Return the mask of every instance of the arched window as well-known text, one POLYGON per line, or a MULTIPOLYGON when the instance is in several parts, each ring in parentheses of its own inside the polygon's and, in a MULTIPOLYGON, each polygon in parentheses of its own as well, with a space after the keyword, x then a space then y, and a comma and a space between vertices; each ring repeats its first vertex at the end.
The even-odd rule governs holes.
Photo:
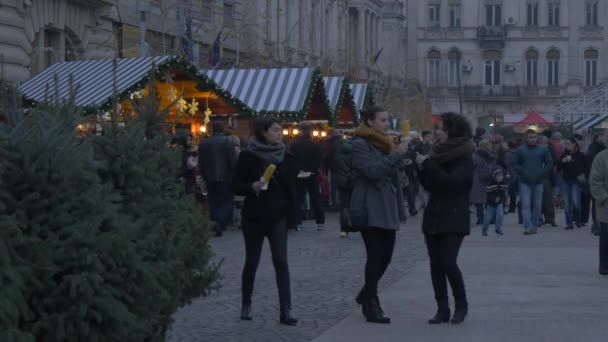
POLYGON ((526 62, 526 86, 538 86, 538 65, 539 55, 538 51, 534 50, 535 49, 531 49, 526 52, 525 56, 526 62))
POLYGON ((547 86, 551 87, 555 87, 559 86, 559 67, 560 59, 561 55, 559 51, 555 49, 550 49, 547 53, 547 86))
POLYGON ((461 63, 462 55, 460 51, 455 49, 448 52, 448 87, 458 87, 460 84, 460 67, 461 63))
POLYGON ((427 80, 428 86, 439 86, 439 72, 440 66, 441 54, 438 50, 432 49, 427 54, 428 71, 427 69, 427 80))
POLYGON ((599 54, 598 50, 594 49, 588 49, 584 51, 585 67, 585 85, 588 87, 597 86, 597 70, 598 64, 599 54))

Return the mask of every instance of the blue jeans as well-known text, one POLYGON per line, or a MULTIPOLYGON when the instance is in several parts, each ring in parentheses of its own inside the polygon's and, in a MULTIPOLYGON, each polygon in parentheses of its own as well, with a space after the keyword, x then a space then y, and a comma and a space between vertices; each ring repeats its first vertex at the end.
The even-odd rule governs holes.
POLYGON ((542 184, 531 185, 520 182, 519 185, 519 190, 524 228, 531 231, 536 231, 540 220, 542 206, 543 188, 542 184))
POLYGON ((571 183, 564 181, 561 185, 561 192, 563 196, 564 209, 565 213, 566 223, 570 227, 574 222, 579 223, 580 219, 581 200, 581 188, 577 182, 571 183))
POLYGON ((502 227, 504 215, 504 208, 502 202, 494 206, 490 205, 486 205, 485 212, 483 227, 483 232, 487 231, 488 227, 494 219, 496 231, 502 231, 502 227))
POLYGON ((231 222, 233 218, 234 198, 232 191, 232 184, 229 182, 210 182, 207 184, 209 208, 211 220, 216 223, 215 231, 223 231, 231 222))

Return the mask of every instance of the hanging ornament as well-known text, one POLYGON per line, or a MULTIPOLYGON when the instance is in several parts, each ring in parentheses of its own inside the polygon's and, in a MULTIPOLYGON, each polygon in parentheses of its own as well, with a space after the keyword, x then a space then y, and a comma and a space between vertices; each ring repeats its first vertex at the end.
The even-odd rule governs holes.
POLYGON ((177 96, 177 91, 174 86, 170 86, 168 92, 168 99, 172 102, 176 101, 178 97, 177 96))
POLYGON ((199 103, 195 100, 197 99, 192 99, 192 100, 189 106, 189 113, 191 116, 195 116, 198 111, 198 107, 199 103))
POLYGON ((181 115, 188 109, 188 104, 186 100, 182 97, 177 101, 177 106, 178 114, 181 115))

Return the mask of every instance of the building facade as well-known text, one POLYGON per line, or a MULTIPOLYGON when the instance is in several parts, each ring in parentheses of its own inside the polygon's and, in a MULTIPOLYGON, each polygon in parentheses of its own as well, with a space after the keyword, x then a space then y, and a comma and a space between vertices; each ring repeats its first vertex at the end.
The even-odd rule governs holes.
POLYGON ((210 53, 216 40, 221 43, 223 53, 217 68, 239 67, 319 66, 326 75, 344 75, 355 81, 369 81, 379 87, 387 82, 392 86, 405 87, 405 71, 406 31, 403 1, 357 0, 131 0, 0 0, 0 38, 2 77, 12 81, 26 80, 55 62, 70 60, 183 54, 185 45, 193 63, 203 68, 212 66, 217 59, 210 61, 210 53))
POLYGON ((408 38, 407 67, 408 77, 419 79, 427 88, 432 100, 434 112, 461 111, 475 121, 485 126, 506 114, 534 111, 549 113, 556 111, 556 106, 567 99, 576 97, 603 82, 608 81, 608 41, 606 37, 608 26, 608 0, 409 0, 408 5, 408 38))

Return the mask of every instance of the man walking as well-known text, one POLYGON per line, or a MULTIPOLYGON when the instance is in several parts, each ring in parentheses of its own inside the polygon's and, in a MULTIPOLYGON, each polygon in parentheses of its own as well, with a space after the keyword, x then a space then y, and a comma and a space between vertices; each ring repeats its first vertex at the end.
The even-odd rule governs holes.
MULTIPOLYGON (((545 224, 549 224, 553 227, 557 227, 555 220, 555 206, 554 199, 553 176, 553 172, 550 172, 547 176, 543 177, 543 182, 542 180, 543 188, 542 210, 543 222, 545 224)), ((549 138, 543 135, 539 137, 540 141, 540 145, 550 150, 549 147, 549 138)))
POLYGON ((320 146, 312 140, 311 133, 311 126, 307 123, 300 124, 300 129, 302 136, 295 141, 291 146, 291 150, 294 155, 300 170, 297 182, 297 191, 299 198, 299 210, 300 210, 298 230, 302 229, 301 221, 305 218, 303 208, 307 192, 308 193, 311 207, 314 212, 318 230, 323 230, 325 221, 324 213, 321 201, 319 175, 322 159, 322 150, 320 146))
POLYGON ((548 149, 537 145, 538 136, 534 130, 528 130, 526 143, 515 150, 513 157, 513 164, 519 176, 519 191, 522 210, 522 214, 525 231, 524 235, 536 234, 540 218, 542 202, 543 188, 543 179, 548 176, 552 169, 554 164, 552 157, 548 149))
MULTIPOLYGON (((608 149, 598 153, 592 164, 590 175, 590 188, 592 196, 595 200, 597 220, 599 221, 600 229, 599 264, 599 273, 602 275, 608 275, 608 149)), ((608 146, 608 134, 603 135, 604 144, 608 146)))
POLYGON ((229 137, 223 135, 224 130, 224 126, 222 122, 212 122, 212 136, 202 141, 199 146, 199 169, 202 176, 207 185, 209 208, 211 220, 215 222, 215 234, 217 237, 222 236, 223 232, 230 223, 233 217, 234 199, 232 188, 232 178, 236 163, 236 156, 235 147, 229 137))
MULTIPOLYGON (((605 133, 601 133, 594 136, 593 142, 590 144, 587 152, 586 159, 588 163, 587 172, 587 180, 591 179, 590 178, 591 167, 594 160, 597 155, 607 147, 604 144, 605 137, 604 136, 605 133)), ((599 235, 599 224, 597 220, 596 206, 596 202, 592 195, 589 199, 591 202, 591 208, 592 228, 591 230, 594 235, 599 235)))

